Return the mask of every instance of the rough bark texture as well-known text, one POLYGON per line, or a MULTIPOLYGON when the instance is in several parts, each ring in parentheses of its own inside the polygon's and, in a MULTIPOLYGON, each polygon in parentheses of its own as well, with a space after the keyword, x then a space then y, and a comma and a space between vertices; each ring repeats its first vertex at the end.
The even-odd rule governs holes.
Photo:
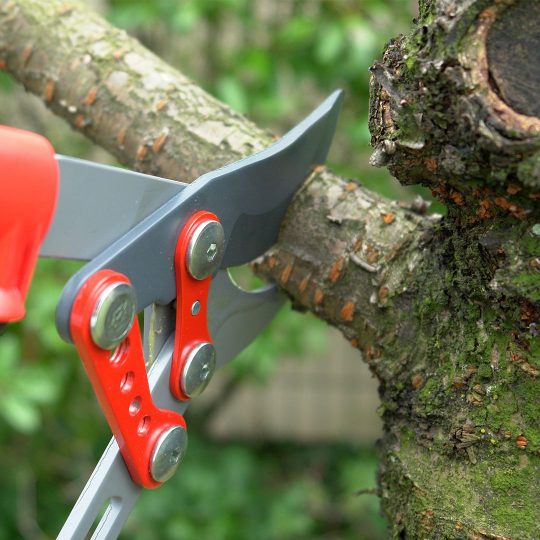
MULTIPOLYGON (((323 168, 315 174, 298 194, 283 225, 279 243, 255 264, 260 274, 279 283, 299 309, 309 309, 338 328, 360 350, 380 382, 385 435, 381 443, 380 496, 394 538, 532 539, 540 537, 538 381, 540 373, 540 207, 540 119, 536 117, 539 74, 527 55, 538 54, 539 7, 524 0, 516 2, 434 0, 421 2, 420 18, 413 32, 390 43, 381 62, 373 66, 371 117, 375 165, 386 165, 402 183, 425 183, 448 207, 448 216, 441 221, 377 196, 323 168), (504 28, 521 20, 519 39, 509 43, 504 28)), ((73 125, 133 168, 185 181, 270 143, 271 137, 203 92, 189 80, 81 6, 56 1, 0 0, 0 65, 73 125)))

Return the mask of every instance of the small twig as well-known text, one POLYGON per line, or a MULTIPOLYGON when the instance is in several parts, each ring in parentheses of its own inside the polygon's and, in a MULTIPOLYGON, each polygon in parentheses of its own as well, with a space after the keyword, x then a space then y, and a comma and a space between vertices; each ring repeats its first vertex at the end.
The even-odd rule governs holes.
POLYGON ((366 488, 358 490, 353 493, 355 496, 368 495, 378 495, 378 491, 376 487, 371 487, 373 488, 366 488))

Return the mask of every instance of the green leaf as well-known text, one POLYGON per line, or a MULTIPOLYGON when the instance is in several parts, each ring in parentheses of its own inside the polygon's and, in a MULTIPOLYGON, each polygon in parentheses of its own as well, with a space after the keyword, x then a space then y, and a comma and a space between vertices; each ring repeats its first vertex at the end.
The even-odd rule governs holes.
POLYGON ((345 43, 345 36, 342 28, 337 24, 329 24, 322 27, 319 33, 315 50, 315 57, 323 64, 330 64, 335 61, 336 61, 344 47, 345 43))
POLYGON ((0 383, 4 382, 11 374, 17 364, 20 357, 21 351, 18 336, 7 333, 0 338, 0 383))
POLYGON ((219 98, 240 113, 245 113, 248 109, 248 97, 242 85, 234 78, 226 75, 219 80, 216 86, 216 92, 219 98))
POLYGON ((14 86, 14 84, 13 80, 7 73, 0 71, 0 90, 7 93, 11 91, 14 86))
POLYGON ((20 376, 13 381, 13 392, 32 403, 41 404, 49 404, 55 401, 58 394, 59 386, 55 379, 56 371, 51 368, 46 369, 39 367, 22 370, 20 376))
POLYGON ((315 21, 311 18, 307 17, 296 17, 288 20, 284 25, 278 35, 278 42, 285 45, 297 47, 301 45, 306 44, 315 36, 317 26, 315 21))
POLYGON ((181 4, 175 12, 172 18, 172 28, 180 33, 188 33, 196 24, 200 17, 200 10, 196 2, 186 2, 181 4))
POLYGON ((32 403, 22 396, 14 394, 5 394, 0 399, 0 413, 4 418, 15 430, 28 434, 37 430, 40 425, 40 416, 38 410, 32 403))

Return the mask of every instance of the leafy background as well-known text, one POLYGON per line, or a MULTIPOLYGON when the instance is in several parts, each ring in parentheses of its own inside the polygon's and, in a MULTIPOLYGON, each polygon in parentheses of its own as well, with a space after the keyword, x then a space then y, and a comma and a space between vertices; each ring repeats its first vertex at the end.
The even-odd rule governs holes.
MULTIPOLYGON (((369 66, 381 53, 385 42, 408 28, 415 11, 411 0, 275 0, 189 0, 177 1, 112 0, 91 2, 113 23, 124 28, 223 101, 280 134, 305 115, 333 89, 342 86, 348 95, 330 158, 335 169, 394 199, 414 197, 391 179, 385 170, 368 168, 369 136, 367 125, 369 66)), ((160 490, 144 493, 122 536, 136 540, 159 539, 237 540, 248 539, 384 539, 385 528, 373 490, 377 463, 374 449, 345 443, 301 445, 293 441, 244 443, 213 441, 206 432, 204 414, 190 422, 190 449, 180 473, 160 490)), ((54 538, 110 436, 74 350, 57 336, 53 314, 62 286, 79 264, 41 260, 35 276, 24 322, 10 327, 0 340, 0 540, 54 538)), ((284 310, 266 333, 233 364, 228 375, 238 385, 255 378, 262 382, 270 376, 279 358, 285 355, 309 356, 309 346, 323 347, 324 327, 312 318, 284 310)), ((113 159, 73 132, 20 90, 8 76, 0 73, 0 122, 38 131, 48 137, 59 152, 107 162, 113 159)))

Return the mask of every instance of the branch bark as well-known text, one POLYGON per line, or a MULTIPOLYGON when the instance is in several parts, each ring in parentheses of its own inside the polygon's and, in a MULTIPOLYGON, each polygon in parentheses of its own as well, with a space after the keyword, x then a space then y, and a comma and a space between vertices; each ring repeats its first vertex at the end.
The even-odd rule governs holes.
MULTIPOLYGON (((379 380, 385 432, 381 445, 380 496, 394 538, 537 538, 539 534, 540 429, 537 412, 540 345, 538 336, 540 325, 540 211, 540 123, 534 103, 538 71, 512 69, 527 62, 524 51, 537 51, 538 8, 525 2, 423 0, 416 30, 391 42, 381 62, 374 64, 370 124, 375 150, 371 162, 387 166, 402 183, 422 182, 448 205, 448 215, 442 222, 372 193, 324 168, 316 172, 298 193, 285 219, 278 244, 254 264, 259 273, 281 285, 298 309, 308 309, 338 328, 360 350, 379 380), (523 25, 523 45, 504 55, 507 39, 501 28, 518 20, 523 25)), ((185 181, 270 144, 272 137, 201 90, 195 84, 81 5, 55 1, 0 0, 0 64, 29 90, 41 96, 52 110, 134 169, 185 181)))

